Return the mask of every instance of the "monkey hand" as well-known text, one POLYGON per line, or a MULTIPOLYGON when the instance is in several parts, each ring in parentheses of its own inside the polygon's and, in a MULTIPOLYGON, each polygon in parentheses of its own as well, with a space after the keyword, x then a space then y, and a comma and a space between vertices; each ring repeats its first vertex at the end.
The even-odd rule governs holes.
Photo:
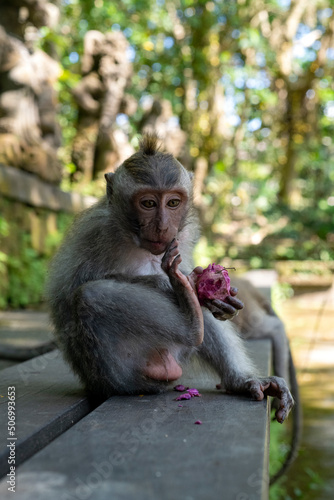
POLYGON ((198 299, 195 285, 198 273, 196 269, 188 276, 184 275, 179 268, 179 264, 183 261, 182 260, 178 247, 178 241, 174 238, 168 247, 162 259, 161 267, 169 277, 170 282, 177 297, 181 308, 185 314, 191 321, 191 328, 198 333, 196 335, 195 345, 198 345, 202 343, 204 335, 204 325, 203 314, 198 299))
POLYGON ((288 415, 294 404, 293 398, 284 379, 280 377, 272 376, 271 377, 247 380, 245 387, 246 392, 249 392, 255 400, 263 400, 265 396, 269 396, 276 397, 278 401, 278 408, 275 414, 276 419, 279 423, 283 423, 285 419, 288 415))
POLYGON ((196 287, 197 275, 202 272, 202 267, 195 268, 189 276, 184 275, 179 268, 179 266, 182 260, 178 247, 178 241, 174 238, 168 247, 162 259, 162 268, 168 276, 172 284, 173 288, 179 288, 179 284, 180 285, 187 290, 190 294, 193 300, 199 305, 197 296, 196 287))
POLYGON ((209 300, 205 301, 205 305, 212 313, 215 318, 222 321, 229 320, 233 319, 244 306, 240 300, 235 297, 238 291, 238 289, 234 287, 231 287, 230 292, 231 295, 227 296, 224 301, 218 300, 219 299, 209 300))

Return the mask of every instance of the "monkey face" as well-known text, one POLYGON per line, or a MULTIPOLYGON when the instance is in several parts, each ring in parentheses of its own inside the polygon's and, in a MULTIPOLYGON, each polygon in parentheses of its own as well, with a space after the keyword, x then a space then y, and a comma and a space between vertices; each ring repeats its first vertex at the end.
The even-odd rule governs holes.
POLYGON ((146 189, 136 193, 133 199, 133 205, 138 221, 140 246, 155 255, 159 255, 165 252, 169 244, 178 234, 187 213, 188 197, 186 191, 182 189, 160 190, 150 189, 146 189))

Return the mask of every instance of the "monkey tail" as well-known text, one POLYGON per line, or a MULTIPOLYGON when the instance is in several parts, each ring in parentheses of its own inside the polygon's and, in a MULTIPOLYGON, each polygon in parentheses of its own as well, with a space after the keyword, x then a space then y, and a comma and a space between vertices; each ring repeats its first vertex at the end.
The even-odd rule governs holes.
POLYGON ((289 451, 281 467, 274 475, 270 477, 270 485, 272 485, 285 474, 298 455, 302 431, 302 410, 298 385, 295 367, 290 349, 289 349, 289 372, 291 388, 291 392, 295 402, 292 412, 293 423, 292 421, 292 434, 289 451))

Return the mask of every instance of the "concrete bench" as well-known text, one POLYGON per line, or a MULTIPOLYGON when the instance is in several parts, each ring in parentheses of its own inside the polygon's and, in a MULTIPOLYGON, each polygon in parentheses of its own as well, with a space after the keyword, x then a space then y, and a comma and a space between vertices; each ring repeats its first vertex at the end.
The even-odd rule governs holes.
MULTIPOLYGON (((88 401, 78 380, 71 372, 56 350, 28 361, 1 371, 0 425, 1 431, 0 478, 0 496, 3 500, 11 498, 8 457, 15 455, 15 498, 19 500, 59 500, 63 499, 126 500, 212 500, 255 500, 268 498, 268 482, 270 402, 266 399, 259 402, 240 396, 224 394, 216 390, 217 379, 207 376, 197 377, 189 370, 180 382, 200 390, 202 396, 183 401, 174 401, 179 394, 172 389, 163 395, 125 396, 112 397, 96 408, 88 401), (15 387, 15 409, 16 415, 15 436, 9 436, 7 429, 8 415, 8 387, 15 387), (194 424, 198 420, 202 421, 201 425, 194 424)), ((264 376, 269 374, 271 346, 269 340, 247 342, 251 356, 264 376)))

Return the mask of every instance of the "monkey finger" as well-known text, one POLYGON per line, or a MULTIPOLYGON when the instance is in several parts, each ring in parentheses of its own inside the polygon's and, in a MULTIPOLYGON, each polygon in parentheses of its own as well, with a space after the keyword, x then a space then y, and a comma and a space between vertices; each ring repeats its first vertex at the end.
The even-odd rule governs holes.
POLYGON ((207 301, 205 304, 205 308, 206 306, 217 320, 223 321, 232 319, 238 312, 238 311, 231 306, 220 301, 217 301, 217 305, 215 305, 215 301, 207 301))
POLYGON ((161 264, 162 268, 167 274, 172 265, 175 257, 179 254, 178 245, 178 244, 174 238, 168 247, 162 259, 161 264))
POLYGON ((170 267, 173 263, 176 257, 178 257, 180 255, 179 250, 177 245, 176 247, 172 248, 168 256, 168 262, 170 265, 170 267))
POLYGON ((179 281, 184 279, 188 281, 187 279, 181 272, 178 268, 179 265, 182 261, 181 255, 179 253, 174 259, 172 262, 168 273, 170 277, 172 276, 176 277, 179 281))
POLYGON ((174 238, 167 248, 166 253, 165 251, 165 256, 173 255, 175 256, 178 252, 178 243, 174 238))
POLYGON ((204 269, 202 268, 204 267, 198 266, 195 268, 194 269, 191 274, 195 273, 195 275, 197 275, 202 274, 204 269))
POLYGON ((219 310, 214 312, 222 312, 229 315, 233 316, 237 314, 238 311, 236 310, 239 308, 234 307, 234 305, 223 301, 217 300, 213 300, 212 303, 212 305, 219 310))
POLYGON ((198 275, 202 273, 203 269, 202 267, 198 266, 188 275, 188 279, 194 290, 195 292, 196 290, 196 286, 198 275))
POLYGON ((176 238, 173 238, 172 240, 167 246, 164 257, 167 255, 178 246, 178 242, 177 242, 176 238))
POLYGON ((230 290, 231 296, 233 296, 237 295, 238 291, 238 288, 234 287, 231 287, 230 290))
POLYGON ((162 261, 161 266, 164 272, 168 274, 169 271, 171 267, 173 260, 169 258, 163 258, 162 261))
POLYGON ((231 305, 236 309, 240 310, 243 309, 244 305, 242 301, 241 300, 231 296, 227 296, 229 297, 226 297, 225 302, 231 305))
POLYGON ((175 257, 172 263, 172 267, 175 271, 176 269, 182 261, 182 258, 179 252, 175 257))

